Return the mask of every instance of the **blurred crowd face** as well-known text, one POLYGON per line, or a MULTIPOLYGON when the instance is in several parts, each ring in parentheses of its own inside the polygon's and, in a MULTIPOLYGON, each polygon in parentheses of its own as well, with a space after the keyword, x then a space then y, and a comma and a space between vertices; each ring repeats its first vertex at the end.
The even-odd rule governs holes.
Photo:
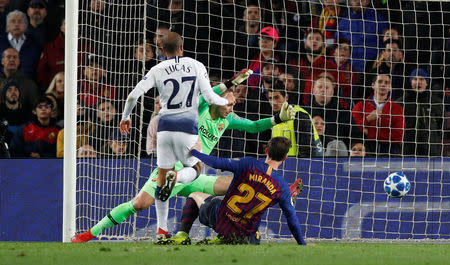
POLYGON ((262 73, 264 82, 272 84, 272 83, 274 79, 278 79, 278 77, 280 74, 279 67, 278 67, 273 64, 265 64, 262 70, 262 73))
POLYGON ((127 151, 128 143, 123 141, 118 141, 114 140, 116 141, 110 141, 109 144, 111 149, 114 154, 121 155, 126 153, 127 151))
POLYGON ((237 86, 236 85, 235 91, 235 95, 237 103, 241 103, 245 102, 246 95, 247 93, 247 86, 245 85, 241 84, 237 86))
POLYGON ((314 82, 313 93, 313 94, 317 103, 321 105, 325 105, 329 103, 331 100, 334 94, 334 84, 328 78, 324 77, 318 79, 314 82))
POLYGON ((279 79, 281 80, 288 91, 294 91, 295 89, 295 83, 293 75, 289 73, 282 73, 284 74, 280 74, 279 79))
POLYGON ((7 48, 3 53, 2 60, 2 64, 4 68, 7 72, 16 72, 18 68, 20 63, 19 54, 14 48, 7 48))
POLYGON ((397 43, 387 43, 384 52, 384 60, 393 63, 401 62, 403 57, 403 53, 402 52, 399 48, 397 43))
POLYGON ((38 25, 42 23, 46 17, 47 15, 47 10, 45 7, 37 6, 33 6, 35 7, 30 7, 27 9, 27 13, 31 20, 35 21, 38 25))
POLYGON ((350 156, 353 157, 365 157, 366 155, 366 150, 365 146, 361 143, 358 143, 354 144, 351 150, 350 156))
POLYGON ((63 19, 63 20, 60 27, 60 31, 64 34, 65 34, 65 19, 63 19))
POLYGON ((115 106, 110 102, 107 101, 105 102, 100 103, 97 109, 97 116, 102 122, 107 123, 113 121, 117 112, 115 106))
POLYGON ((39 103, 35 109, 36 117, 37 115, 38 120, 45 120, 50 119, 52 112, 52 108, 53 108, 52 104, 48 104, 47 102, 41 102, 43 103, 39 103))
POLYGON ((318 134, 320 135, 324 135, 325 129, 325 123, 322 117, 320 116, 314 116, 313 118, 313 122, 318 134))
POLYGON ((20 92, 18 88, 16 86, 12 85, 7 88, 5 98, 6 96, 6 101, 10 104, 16 104, 18 101, 20 97, 20 92))
POLYGON ((91 0, 91 6, 90 4, 91 10, 91 11, 99 13, 102 12, 105 8, 105 1, 103 0, 91 0))
POLYGON ((272 54, 274 49, 275 49, 276 45, 275 41, 269 37, 263 35, 263 36, 259 38, 259 46, 262 54, 263 53, 272 54))
POLYGON ((365 7, 366 8, 370 3, 370 0, 350 0, 350 2, 352 9, 355 13, 361 13, 365 7))
POLYGON ((57 74, 55 77, 55 90, 56 98, 59 99, 63 99, 64 97, 64 73, 60 73, 62 74, 57 74))
POLYGON ((321 34, 317 33, 309 33, 306 38, 305 44, 305 48, 308 53, 312 53, 316 55, 319 54, 321 54, 323 49, 324 49, 325 45, 321 34))
POLYGON ((157 96, 155 99, 154 111, 155 113, 159 113, 159 111, 160 111, 162 107, 160 101, 160 96, 157 96))
POLYGON ((393 29, 389 29, 384 32, 383 38, 383 42, 387 41, 389 39, 398 40, 399 38, 399 32, 395 29, 391 28, 393 29))
POLYGON ((58 107, 56 99, 53 95, 54 94, 47 94, 46 97, 52 101, 51 116, 52 118, 56 118, 58 114, 58 110, 57 109, 58 107))
POLYGON ((9 0, 0 0, 0 10, 4 10, 8 5, 9 4, 9 0))
POLYGON ((377 78, 373 84, 372 82, 372 87, 374 91, 374 95, 375 95, 377 99, 385 99, 387 98, 389 93, 391 90, 391 80, 390 76, 386 75, 378 75, 377 78))
POLYGON ((341 65, 347 63, 349 60, 351 52, 351 47, 346 43, 340 43, 342 44, 338 44, 338 46, 334 51, 335 62, 339 65, 341 65))
POLYGON ((282 106, 287 99, 278 91, 268 91, 268 98, 269 102, 272 107, 273 112, 278 112, 280 111, 282 106))
POLYGON ((136 59, 142 62, 147 62, 154 58, 154 54, 150 44, 148 43, 141 43, 143 44, 139 44, 139 45, 136 49, 134 56, 136 59))
POLYGON ((420 76, 416 76, 412 78, 411 84, 412 88, 417 92, 424 92, 427 88, 428 85, 426 80, 424 77, 420 76))
POLYGON ((77 153, 77 157, 82 158, 96 158, 96 152, 94 148, 90 145, 84 145, 79 148, 77 153))
POLYGON ((158 28, 156 32, 156 34, 153 41, 154 41, 154 43, 157 47, 159 55, 163 53, 163 41, 162 43, 164 36, 165 36, 170 32, 169 29, 165 28, 158 28))
POLYGON ((260 8, 256 6, 251 5, 249 6, 248 6, 244 13, 243 19, 245 20, 243 21, 249 24, 249 26, 255 27, 259 26, 261 19, 260 8))
POLYGON ((181 11, 182 11, 183 7, 183 0, 171 0, 169 5, 169 9, 173 15, 174 14, 175 14, 181 11))
POLYGON ((94 63, 93 63, 90 65, 85 67, 84 72, 84 74, 87 80, 92 81, 99 81, 105 77, 106 76, 106 72, 103 69, 101 65, 94 63))
POLYGON ((19 14, 15 14, 11 16, 9 21, 7 24, 7 30, 13 37, 17 38, 21 37, 25 33, 27 26, 26 22, 25 22, 23 17, 19 14))
POLYGON ((334 9, 334 8, 338 6, 339 2, 339 0, 322 0, 325 7, 334 9))

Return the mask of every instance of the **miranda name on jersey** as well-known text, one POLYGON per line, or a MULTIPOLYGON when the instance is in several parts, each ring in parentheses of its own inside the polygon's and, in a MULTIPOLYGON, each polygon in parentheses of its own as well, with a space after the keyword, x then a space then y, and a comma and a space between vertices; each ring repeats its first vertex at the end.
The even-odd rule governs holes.
POLYGON ((186 73, 190 73, 191 69, 191 66, 187 66, 178 64, 173 64, 163 69, 166 71, 167 75, 169 75, 174 72, 177 71, 182 71, 186 73))

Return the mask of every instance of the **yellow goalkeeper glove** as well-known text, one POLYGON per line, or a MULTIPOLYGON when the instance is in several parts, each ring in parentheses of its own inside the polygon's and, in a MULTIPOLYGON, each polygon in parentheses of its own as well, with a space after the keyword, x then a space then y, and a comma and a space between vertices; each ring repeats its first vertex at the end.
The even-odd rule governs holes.
POLYGON ((243 69, 235 75, 229 80, 228 80, 224 83, 222 83, 219 85, 222 92, 230 88, 234 85, 238 85, 248 79, 253 72, 251 69, 243 69))
POLYGON ((292 105, 290 105, 286 102, 285 101, 281 108, 280 112, 273 117, 272 118, 272 124, 275 125, 280 123, 283 122, 295 119, 295 111, 292 105))

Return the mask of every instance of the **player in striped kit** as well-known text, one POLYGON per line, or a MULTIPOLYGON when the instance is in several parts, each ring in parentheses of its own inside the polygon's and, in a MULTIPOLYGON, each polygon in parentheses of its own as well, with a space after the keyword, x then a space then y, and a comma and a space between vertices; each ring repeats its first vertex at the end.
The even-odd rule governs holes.
POLYGON ((221 106, 234 105, 234 99, 226 99, 215 94, 211 88, 206 68, 203 64, 189 57, 183 57, 183 47, 181 35, 171 31, 163 38, 163 47, 168 59, 154 66, 138 84, 128 96, 120 125, 121 132, 128 134, 131 124, 130 114, 138 99, 151 88, 156 87, 159 93, 161 106, 157 137, 157 155, 158 177, 155 198, 163 201, 167 200, 177 179, 174 169, 175 164, 178 160, 185 166, 181 171, 193 177, 186 178, 187 182, 192 181, 200 173, 201 167, 198 159, 190 155, 189 150, 196 142, 198 138, 198 108, 200 91, 207 103, 221 106))
POLYGON ((281 174, 276 171, 286 158, 291 144, 290 140, 284 137, 275 137, 270 140, 266 149, 267 155, 264 162, 250 157, 235 160, 212 157, 199 152, 202 148, 198 143, 191 152, 193 156, 197 157, 206 164, 214 168, 234 172, 234 178, 226 194, 223 199, 200 192, 195 192, 189 195, 183 208, 180 230, 174 237, 164 240, 168 244, 190 244, 189 233, 194 221, 198 216, 201 223, 214 229, 218 234, 216 242, 232 242, 236 240, 259 244, 259 239, 256 235, 260 223, 260 219, 266 209, 278 203, 286 218, 290 230, 298 244, 306 245, 301 232, 301 228, 291 201, 291 193, 288 185, 281 174))

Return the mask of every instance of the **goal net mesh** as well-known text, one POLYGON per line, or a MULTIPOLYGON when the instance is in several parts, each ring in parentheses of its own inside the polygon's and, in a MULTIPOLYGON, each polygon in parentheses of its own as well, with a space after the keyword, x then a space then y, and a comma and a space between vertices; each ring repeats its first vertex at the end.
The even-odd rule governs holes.
MULTIPOLYGON (((131 135, 120 135, 118 128, 126 97, 152 66, 165 59, 160 47, 161 36, 168 30, 178 32, 184 39, 184 55, 197 59, 208 68, 212 85, 230 78, 242 68, 252 68, 255 73, 244 85, 235 88, 236 104, 233 110, 241 117, 255 120, 272 116, 276 109, 277 92, 292 104, 300 106, 312 116, 290 127, 281 128, 282 134, 296 139, 297 151, 284 162, 281 170, 289 185, 299 178, 303 179, 304 189, 294 206, 306 238, 333 239, 450 239, 450 167, 448 138, 450 40, 449 3, 438 1, 292 1, 272 0, 268 1, 94 0, 80 2, 79 8, 77 150, 77 185, 76 226, 77 233, 88 230, 116 206, 130 200, 137 194, 156 167, 156 152, 147 141, 147 130, 156 108, 157 89, 152 89, 141 98, 133 111, 131 135), (410 192, 401 199, 388 197, 383 188, 384 179, 392 172, 403 172, 412 184, 410 192), (376 83, 388 75, 392 88, 388 94, 388 103, 378 102, 378 96, 371 97, 375 89, 386 94, 382 83, 376 83), (314 124, 324 149, 312 144, 313 130, 305 131, 304 126, 314 124), (373 123, 365 115, 380 108, 373 123), (280 83, 274 80, 282 81, 283 93, 274 91, 280 83), (273 31, 257 34, 266 27, 272 27, 273 31), (335 9, 324 5, 335 3, 335 9)), ((264 157, 264 147, 273 131, 254 134, 237 130, 227 130, 212 153, 216 156, 236 158, 246 156, 264 157)), ((155 207, 151 207, 98 235, 100 239, 153 239, 157 231, 155 207)), ((288 239, 292 237, 281 210, 277 206, 266 210, 259 229, 263 239, 288 239)), ((177 196, 170 200, 169 232, 174 233, 178 229, 185 198, 177 196)), ((214 232, 195 222, 191 236, 197 238, 213 236, 214 232)), ((213 176, 230 174, 207 168, 204 172, 213 176)))

